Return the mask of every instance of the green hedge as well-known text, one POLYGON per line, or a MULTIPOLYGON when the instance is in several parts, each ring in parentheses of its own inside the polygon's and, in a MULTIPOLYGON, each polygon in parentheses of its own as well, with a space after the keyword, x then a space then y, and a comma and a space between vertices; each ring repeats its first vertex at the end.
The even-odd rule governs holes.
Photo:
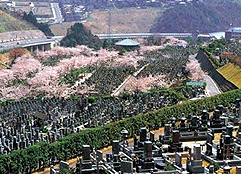
POLYGON ((207 55, 213 64, 214 64, 215 68, 220 67, 221 66, 217 59, 214 57, 212 53, 208 51, 206 47, 200 47, 200 49, 202 49, 207 55))
POLYGON ((126 128, 129 132, 130 137, 138 133, 140 128, 144 126, 148 127, 151 130, 161 126, 163 122, 170 118, 172 116, 179 117, 183 113, 190 114, 188 113, 199 114, 205 105, 206 110, 211 110, 215 106, 219 104, 226 105, 231 102, 234 102, 236 99, 241 97, 241 90, 236 90, 218 95, 213 97, 192 101, 185 102, 181 104, 176 105, 163 108, 162 109, 131 117, 123 120, 108 124, 102 127, 92 128, 82 131, 78 133, 71 134, 67 136, 59 141, 50 144, 44 143, 38 143, 38 144, 19 151, 14 151, 7 155, 0 155, 0 174, 11 173, 29 173, 30 169, 37 169, 38 165, 42 163, 41 167, 49 166, 50 162, 49 161, 51 157, 55 156, 59 160, 65 160, 79 155, 83 144, 88 144, 95 148, 100 148, 111 144, 112 140, 122 138, 120 133, 123 128, 126 128))

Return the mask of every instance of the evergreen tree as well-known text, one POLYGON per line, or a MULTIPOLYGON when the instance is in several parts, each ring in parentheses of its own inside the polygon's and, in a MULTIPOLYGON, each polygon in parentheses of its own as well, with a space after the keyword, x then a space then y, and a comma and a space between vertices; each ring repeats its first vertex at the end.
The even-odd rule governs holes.
POLYGON ((31 23, 44 33, 46 36, 53 36, 53 34, 50 28, 49 28, 48 24, 40 23, 37 22, 37 20, 32 11, 31 10, 28 14, 25 12, 24 11, 23 19, 31 23))
POLYGON ((76 23, 68 29, 67 34, 63 39, 61 42, 61 46, 69 47, 73 47, 77 45, 85 45, 91 48, 95 48, 93 49, 98 50, 102 47, 102 43, 101 41, 98 37, 93 35, 90 30, 86 29, 81 23, 76 23))

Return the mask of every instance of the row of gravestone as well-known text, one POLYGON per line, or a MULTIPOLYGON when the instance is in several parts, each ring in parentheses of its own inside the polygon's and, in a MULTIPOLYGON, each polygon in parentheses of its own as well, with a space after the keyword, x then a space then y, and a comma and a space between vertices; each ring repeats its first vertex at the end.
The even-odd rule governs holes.
POLYGON ((141 93, 120 98, 106 98, 108 99, 98 98, 95 102, 84 99, 75 100, 55 99, 57 98, 42 100, 28 100, 20 102, 10 103, 0 106, 0 115, 1 119, 0 128, 0 138, 2 138, 1 148, 1 152, 8 153, 9 151, 24 148, 40 141, 52 142, 64 136, 69 133, 80 131, 83 127, 94 127, 119 120, 130 116, 156 109, 169 105, 176 104, 178 101, 175 96, 171 95, 169 97, 169 93, 164 91, 165 92, 157 92, 145 94, 141 93))
POLYGON ((166 56, 160 49, 160 51, 154 53, 149 53, 145 61, 146 61, 151 64, 145 68, 138 76, 139 77, 147 76, 151 75, 153 76, 157 75, 164 74, 169 81, 171 81, 175 79, 181 79, 185 73, 183 68, 186 64, 188 60, 188 54, 187 54, 184 52, 177 51, 174 53, 168 52, 166 56), (168 58, 166 57, 167 56, 168 56, 168 58))
POLYGON ((203 109, 200 116, 193 115, 189 114, 186 118, 184 114, 181 115, 179 119, 174 118, 176 117, 171 117, 169 121, 170 124, 166 124, 171 126, 172 128, 180 130, 181 132, 202 131, 204 131, 210 128, 217 131, 220 131, 230 123, 232 123, 232 125, 241 125, 241 99, 236 99, 235 103, 231 104, 227 107, 222 106, 224 105, 217 105, 210 114, 207 110, 203 109), (176 126, 176 124, 179 120, 179 126, 176 126))
POLYGON ((97 68, 90 78, 85 81, 85 83, 89 86, 90 86, 94 85, 95 89, 95 91, 99 93, 100 94, 111 94, 113 90, 115 90, 129 75, 134 73, 135 71, 135 70, 134 66, 124 66, 110 67, 102 66, 98 68, 97 68))

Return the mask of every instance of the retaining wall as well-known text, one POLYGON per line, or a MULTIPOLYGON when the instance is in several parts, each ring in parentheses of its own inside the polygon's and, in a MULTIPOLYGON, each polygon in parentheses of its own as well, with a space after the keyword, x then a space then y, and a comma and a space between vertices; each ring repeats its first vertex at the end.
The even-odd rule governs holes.
POLYGON ((223 77, 215 68, 212 64, 207 54, 206 54, 204 50, 200 49, 196 58, 199 62, 201 66, 202 69, 206 72, 207 72, 210 77, 214 80, 221 90, 222 91, 224 92, 236 89, 238 89, 238 87, 223 77))
POLYGON ((38 30, 29 30, 25 31, 16 31, 0 33, 0 43, 6 42, 17 41, 31 39, 33 39, 46 38, 46 37, 42 31, 38 30))

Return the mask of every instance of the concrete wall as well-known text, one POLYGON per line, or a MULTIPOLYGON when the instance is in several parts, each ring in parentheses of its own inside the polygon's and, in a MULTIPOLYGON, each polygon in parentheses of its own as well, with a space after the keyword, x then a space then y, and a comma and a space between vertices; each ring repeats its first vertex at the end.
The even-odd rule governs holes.
POLYGON ((201 64, 201 68, 206 72, 207 72, 209 76, 213 79, 222 91, 225 92, 231 90, 237 89, 239 88, 232 83, 224 78, 214 67, 211 62, 209 58, 204 51, 200 49, 196 58, 199 62, 201 64))

